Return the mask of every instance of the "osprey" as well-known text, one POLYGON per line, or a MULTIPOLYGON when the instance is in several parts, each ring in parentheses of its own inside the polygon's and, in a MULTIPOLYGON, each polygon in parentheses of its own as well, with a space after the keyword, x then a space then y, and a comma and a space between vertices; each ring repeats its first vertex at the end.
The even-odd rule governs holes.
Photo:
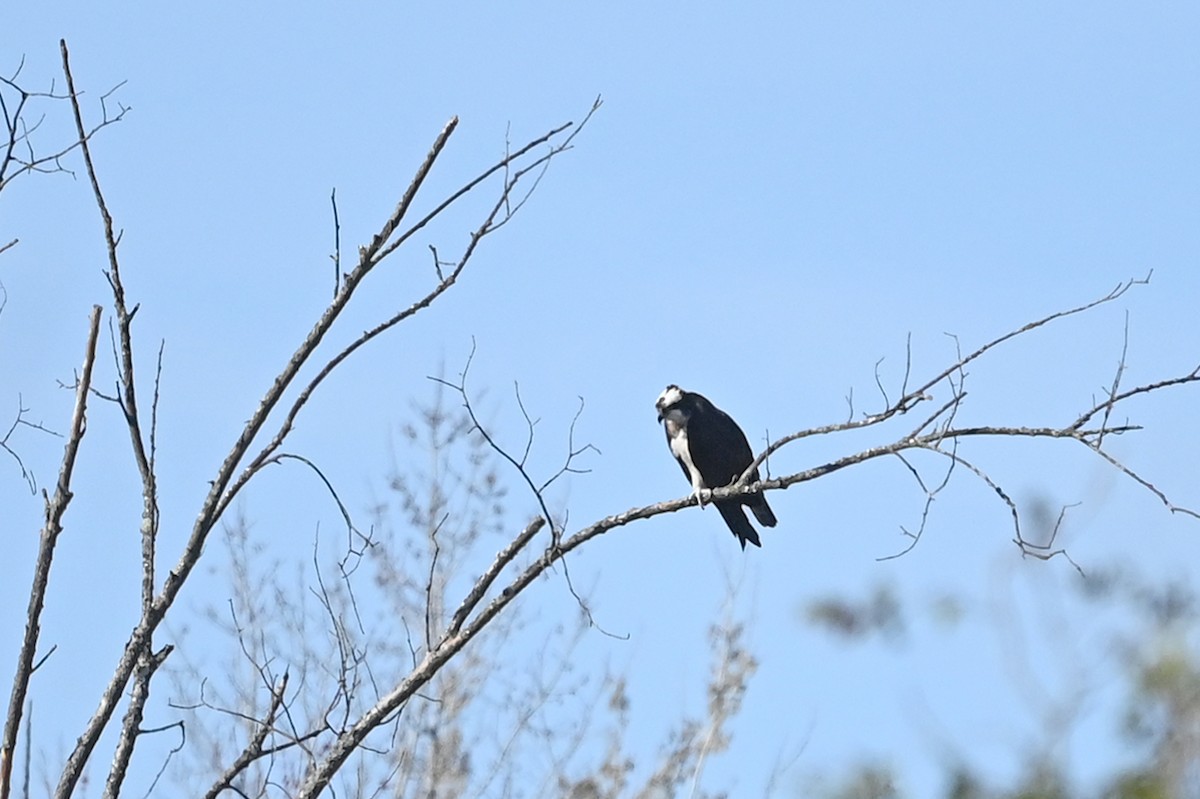
MULTIPOLYGON (((753 452, 744 433, 733 419, 700 394, 684 391, 672 383, 661 393, 656 402, 659 421, 663 423, 669 447, 692 486, 692 493, 703 508, 702 490, 723 487, 735 481, 754 460, 753 452)), ((763 526, 774 527, 777 521, 764 496, 760 494, 712 501, 744 550, 747 541, 761 548, 759 535, 747 518, 741 506, 748 506, 763 526)), ((752 483, 761 479, 756 468, 749 476, 752 483)))

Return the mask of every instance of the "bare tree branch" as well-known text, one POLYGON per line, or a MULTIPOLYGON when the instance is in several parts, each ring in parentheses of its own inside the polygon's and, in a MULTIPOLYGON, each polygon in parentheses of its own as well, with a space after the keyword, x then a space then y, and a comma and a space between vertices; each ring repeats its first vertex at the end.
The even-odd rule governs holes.
MULTIPOLYGON (((553 538, 557 540, 560 533, 557 529, 542 492, 524 466, 533 440, 533 430, 535 423, 528 415, 521 404, 521 410, 526 422, 528 431, 524 453, 520 459, 513 456, 497 443, 477 417, 471 404, 466 387, 466 381, 475 353, 475 344, 473 339, 471 351, 460 375, 460 381, 457 385, 440 378, 429 378, 453 389, 459 393, 463 400, 463 405, 471 421, 474 430, 479 433, 493 451, 513 466, 531 491, 541 510, 543 519, 550 527, 553 538)), ((520 406, 519 392, 516 397, 520 406)))
POLYGON ((1071 425, 1071 429, 1077 429, 1088 423, 1095 415, 1120 402, 1135 396, 1160 390, 1166 388, 1195 382, 1200 379, 1200 364, 1195 369, 1184 375, 1143 385, 1112 396, 1104 402, 1097 405, 1085 412, 1071 425))
MULTIPOLYGON (((0 77, 0 113, 3 117, 4 128, 0 142, 0 192, 17 178, 28 173, 74 173, 63 165, 63 159, 81 145, 78 139, 68 145, 59 147, 46 155, 37 154, 33 144, 33 135, 46 119, 43 112, 35 122, 29 119, 31 101, 46 101, 55 102, 69 100, 69 95, 56 94, 53 89, 42 92, 26 90, 16 82, 24 64, 24 58, 11 77, 0 77)), ((125 83, 121 82, 102 96, 103 119, 86 132, 86 138, 90 139, 102 129, 120 121, 130 109, 118 103, 118 112, 110 115, 105 101, 125 83)), ((15 239, 0 248, 1 252, 16 243, 15 239)))
MULTIPOLYGON (((507 199, 529 172, 540 167, 569 148, 570 143, 598 107, 598 100, 584 120, 566 140, 514 173, 504 184, 490 212, 471 235, 464 251, 452 268, 429 293, 408 307, 368 330, 326 363, 295 400, 275 436, 251 462, 215 506, 214 517, 219 517, 239 491, 280 446, 293 427, 295 419, 320 384, 344 361, 362 346, 430 305, 455 284, 482 240, 508 218, 499 218, 507 199)), ((408 210, 415 194, 457 123, 456 117, 445 128, 395 211, 369 246, 361 249, 359 265, 346 276, 341 293, 322 319, 332 324, 331 312, 339 311, 367 272, 436 216, 496 172, 512 163, 536 147, 549 141, 572 124, 560 126, 509 155, 463 186, 389 245, 384 246, 408 210)), ((305 361, 320 340, 311 333, 303 349, 293 357, 292 364, 305 361)))
POLYGON ((72 498, 71 483, 76 457, 86 429, 86 406, 91 384, 101 313, 100 306, 94 306, 90 318, 89 331, 82 370, 76 388, 75 406, 54 496, 46 496, 45 521, 40 537, 39 550, 36 559, 25 633, 19 653, 13 688, 5 724, 3 741, 0 745, 0 799, 9 799, 13 756, 19 730, 40 633, 40 621, 55 547, 62 528, 62 519, 72 498))
MULTIPOLYGON (((114 232, 113 221, 101 190, 88 143, 89 133, 85 126, 70 66, 69 54, 65 40, 60 40, 62 64, 77 130, 79 147, 103 224, 109 267, 105 274, 112 289, 120 351, 120 389, 118 395, 127 425, 135 459, 143 486, 141 624, 147 627, 151 615, 154 590, 155 545, 158 525, 157 487, 138 413, 131 324, 137 308, 129 309, 126 304, 117 251, 120 237, 114 232)), ((117 751, 105 790, 106 795, 115 797, 119 792, 136 740, 152 676, 172 648, 167 646, 158 652, 152 652, 148 634, 132 653, 131 663, 136 662, 136 676, 130 704, 123 720, 117 751)), ((83 766, 116 703, 114 698, 103 704, 90 725, 95 731, 94 735, 81 737, 68 762, 57 790, 59 796, 68 796, 82 773, 83 766)), ((118 686, 110 686, 108 695, 118 694, 126 679, 118 686)))
POLYGON ((37 493, 37 484, 34 473, 26 467, 24 461, 10 443, 11 438, 17 430, 26 428, 61 437, 61 436, 40 423, 30 422, 25 417, 30 409, 25 407, 22 396, 18 394, 17 411, 11 425, 0 440, 0 447, 14 459, 32 495, 37 493))
POLYGON ((265 748, 266 740, 273 730, 274 721, 283 705, 289 678, 288 673, 285 672, 278 685, 271 689, 271 701, 264 717, 258 722, 256 731, 246 746, 234 761, 221 775, 205 795, 205 799, 215 799, 222 791, 233 788, 233 782, 248 767, 257 760, 267 755, 265 748))
MULTIPOLYGON (((453 119, 442 132, 398 205, 371 243, 360 250, 359 264, 344 277, 339 292, 266 393, 217 472, 176 566, 168 573, 157 593, 144 603, 142 616, 130 635, 98 707, 69 756, 55 796, 64 797, 70 795, 130 679, 137 675, 149 676, 154 670, 145 668, 153 636, 200 557, 206 538, 240 490, 277 452, 294 425, 295 418, 324 379, 359 347, 426 307, 454 285, 483 238, 512 217, 502 215, 507 199, 527 175, 566 149, 579 128, 564 141, 513 172, 501 188, 491 211, 469 239, 467 246, 449 273, 424 297, 368 331, 326 363, 290 407, 276 435, 235 479, 234 475, 263 427, 300 371, 340 315, 367 274, 406 239, 498 170, 513 164, 532 149, 555 138, 566 126, 557 128, 515 152, 463 186, 405 232, 392 239, 421 186, 458 121, 453 119)), ((128 421, 139 469, 143 471, 147 509, 143 522, 145 585, 153 586, 152 547, 158 521, 152 479, 140 431, 133 387, 132 348, 129 323, 138 309, 126 310, 116 251, 119 241, 99 188, 71 74, 65 42, 60 42, 71 101, 75 110, 81 148, 103 221, 110 264, 108 275, 114 294, 121 348, 122 384, 117 397, 128 421)), ((128 714, 125 736, 137 735, 128 714)))
POLYGON ((330 257, 334 266, 334 277, 333 298, 336 299, 341 287, 341 250, 340 223, 336 195, 336 188, 331 190, 331 201, 334 231, 334 250, 330 257))
MULTIPOLYGON (((343 502, 334 486, 319 467, 312 461, 306 457, 290 453, 280 453, 266 461, 269 463, 281 463, 286 460, 295 460, 305 465, 317 475, 329 493, 346 525, 348 534, 355 536, 367 547, 372 543, 370 537, 361 533, 355 525, 348 509, 343 502)), ((351 547, 351 552, 359 553, 351 547)))
MULTIPOLYGON (((801 431, 778 439, 760 453, 734 484, 742 485, 757 468, 771 455, 783 446, 802 438, 877 425, 909 411, 917 404, 930 399, 929 390, 952 375, 963 372, 966 366, 994 348, 1014 338, 1063 318, 1080 314, 1098 306, 1114 301, 1124 295, 1132 286, 1148 284, 1152 274, 1152 270, 1145 278, 1125 281, 1100 298, 1067 310, 1053 313, 1008 332, 986 343, 967 356, 958 358, 955 362, 917 388, 904 393, 893 403, 888 404, 883 411, 841 424, 828 425, 801 431)), ((1080 427, 1104 406, 1099 406, 1087 415, 1076 421, 1075 426, 1080 427)), ((1186 382, 1200 373, 1200 366, 1188 377, 1175 379, 1170 385, 1186 382)), ((908 371, 906 367, 905 384, 908 380, 908 371)))
POLYGON ((466 619, 484 597, 501 572, 506 568, 545 524, 545 517, 538 517, 532 521, 511 541, 498 554, 493 562, 477 580, 460 605, 447 628, 447 633, 453 635, 459 632, 466 619))
MULTIPOLYGON (((572 420, 568 434, 568 452, 564 465, 539 485, 526 466, 534 442, 534 429, 538 421, 531 418, 522 401, 517 387, 516 399, 526 425, 527 433, 523 451, 519 458, 509 453, 485 428, 475 413, 466 386, 466 380, 475 351, 474 343, 457 385, 439 378, 429 378, 436 382, 454 389, 462 397, 463 407, 472 423, 472 429, 480 434, 491 450, 512 466, 529 489, 551 531, 551 537, 547 549, 552 550, 558 547, 562 533, 562 524, 556 524, 549 510, 545 495, 545 489, 565 473, 586 471, 573 467, 574 459, 590 449, 599 452, 594 446, 588 445, 576 449, 574 442, 574 430, 583 408, 583 401, 572 420)), ((567 562, 563 560, 562 565, 564 577, 569 591, 590 623, 606 635, 618 638, 626 637, 607 631, 596 622, 588 604, 574 587, 567 562)))
POLYGON ((103 794, 104 799, 117 799, 120 795, 137 740, 141 735, 151 731, 142 728, 146 705, 149 699, 151 681, 154 674, 173 650, 173 646, 168 645, 156 652, 148 653, 139 658, 127 709, 122 721, 120 734, 103 794))

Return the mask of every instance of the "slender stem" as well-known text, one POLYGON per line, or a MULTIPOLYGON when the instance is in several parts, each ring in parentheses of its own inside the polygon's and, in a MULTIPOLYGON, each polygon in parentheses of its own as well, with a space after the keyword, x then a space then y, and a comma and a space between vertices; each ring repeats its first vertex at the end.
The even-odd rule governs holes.
POLYGON ((18 662, 0 750, 0 799, 9 799, 13 758, 30 680, 35 668, 34 661, 40 633, 40 622, 51 566, 58 537, 62 531, 62 519, 73 495, 70 488, 76 457, 86 429, 86 407, 91 385, 102 307, 94 306, 90 317, 89 332, 81 375, 76 387, 76 397, 70 432, 65 446, 63 459, 54 496, 46 500, 45 523, 40 536, 39 551, 36 559, 24 638, 18 654, 18 662))

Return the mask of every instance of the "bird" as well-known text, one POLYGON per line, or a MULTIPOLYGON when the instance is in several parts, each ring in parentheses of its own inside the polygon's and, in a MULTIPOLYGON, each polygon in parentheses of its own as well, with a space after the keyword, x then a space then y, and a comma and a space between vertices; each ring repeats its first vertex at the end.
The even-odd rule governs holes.
MULTIPOLYGON (((692 494, 700 506, 704 506, 702 491, 726 486, 738 479, 754 460, 753 452, 743 431, 733 419, 702 395, 684 390, 671 383, 659 396, 656 402, 659 422, 663 423, 669 447, 692 486, 692 494)), ((748 506, 762 526, 775 527, 777 520, 764 495, 756 494, 727 499, 717 499, 712 502, 744 550, 748 542, 761 547, 759 535, 741 507, 748 506)), ((760 481, 757 468, 750 473, 750 482, 760 481)))

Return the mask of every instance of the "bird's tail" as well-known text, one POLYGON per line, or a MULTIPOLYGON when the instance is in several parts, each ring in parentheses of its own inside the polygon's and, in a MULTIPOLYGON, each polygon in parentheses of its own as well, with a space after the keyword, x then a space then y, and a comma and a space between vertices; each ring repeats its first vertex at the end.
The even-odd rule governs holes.
POLYGON ((751 543, 756 546, 761 547, 761 543, 757 532, 747 518, 741 507, 737 502, 714 502, 722 517, 732 532, 738 539, 744 550, 747 542, 751 543))
POLYGON ((764 496, 759 495, 755 497, 753 502, 748 504, 759 523, 766 527, 775 527, 777 523, 777 519, 768 504, 764 496))

